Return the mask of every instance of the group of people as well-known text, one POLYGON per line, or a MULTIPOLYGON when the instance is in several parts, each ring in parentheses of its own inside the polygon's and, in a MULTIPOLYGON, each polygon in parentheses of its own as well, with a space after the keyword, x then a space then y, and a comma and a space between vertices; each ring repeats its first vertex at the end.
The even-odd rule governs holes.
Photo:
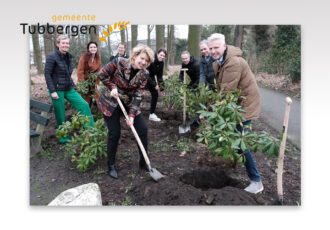
MULTIPOLYGON (((78 80, 85 80, 89 73, 98 72, 98 81, 102 82, 105 87, 98 93, 96 100, 98 108, 102 113, 108 129, 107 156, 110 177, 118 179, 118 175, 116 167, 116 153, 121 132, 120 119, 122 112, 118 104, 118 97, 123 103, 128 112, 129 118, 126 122, 128 126, 134 126, 147 153, 148 151, 148 128, 140 109, 144 89, 148 89, 151 94, 151 100, 149 120, 157 122, 162 121, 155 113, 158 97, 158 93, 164 90, 163 75, 164 61, 167 55, 166 49, 159 49, 155 54, 150 47, 140 44, 133 48, 132 53, 128 58, 125 51, 125 44, 120 43, 117 48, 117 56, 112 56, 107 64, 101 68, 101 60, 96 42, 89 42, 85 54, 81 56, 77 69, 78 80)), ((228 91, 238 89, 242 90, 242 95, 246 98, 241 104, 246 113, 243 115, 245 119, 243 126, 237 125, 237 129, 242 132, 244 125, 248 125, 259 116, 260 108, 260 96, 254 76, 247 63, 242 57, 242 51, 237 47, 226 45, 224 34, 213 34, 208 39, 201 42, 200 47, 201 57, 199 61, 187 51, 182 52, 181 56, 182 62, 182 68, 188 68, 187 73, 191 80, 188 87, 192 89, 197 89, 200 82, 205 85, 211 90, 217 90, 219 93, 222 88, 228 91)), ((57 126, 65 122, 65 114, 64 99, 66 99, 83 115, 90 117, 90 126, 94 123, 90 108, 92 102, 91 95, 80 96, 75 90, 75 86, 71 78, 73 67, 72 55, 68 52, 70 46, 68 36, 62 35, 57 38, 58 49, 46 57, 45 76, 49 94, 53 102, 57 126)), ((252 183, 244 190, 251 193, 257 193, 263 190, 260 174, 249 149, 244 151, 246 171, 252 183)), ((139 169, 149 171, 139 147, 139 169)), ((60 140, 61 143, 68 141, 68 137, 60 140)), ((183 75, 181 71, 179 79, 183 81, 183 75)))

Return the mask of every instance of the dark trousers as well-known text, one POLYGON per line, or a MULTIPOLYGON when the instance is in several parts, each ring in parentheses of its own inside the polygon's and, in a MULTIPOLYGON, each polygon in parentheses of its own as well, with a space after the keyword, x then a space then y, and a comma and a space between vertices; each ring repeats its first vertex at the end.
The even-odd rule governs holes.
MULTIPOLYGON (((252 156, 251 152, 248 147, 244 152, 245 160, 245 165, 248 176, 250 179, 250 180, 258 182, 261 181, 261 177, 256 165, 256 164, 252 156)), ((251 120, 250 120, 243 122, 243 126, 248 126, 251 124, 251 120)), ((236 127, 242 134, 243 127, 239 125, 237 125, 236 127)), ((241 149, 238 152, 240 155, 243 151, 241 149)))
MULTIPOLYGON (((115 164, 116 158, 116 153, 121 133, 120 116, 122 113, 120 107, 118 106, 113 113, 111 117, 110 117, 103 115, 103 116, 108 128, 108 139, 107 148, 108 166, 113 165, 115 164)), ((134 126, 137 132, 146 151, 147 153, 148 149, 148 130, 146 122, 144 120, 142 113, 134 118, 134 126)), ((144 164, 145 162, 143 157, 142 152, 139 147, 140 163, 140 164, 144 164)), ((125 124, 126 126, 126 121, 125 124)))
POLYGON ((152 99, 151 97, 150 110, 150 114, 155 113, 157 103, 158 99, 158 90, 155 89, 155 87, 153 87, 148 81, 147 86, 148 90, 150 91, 151 95, 152 99))

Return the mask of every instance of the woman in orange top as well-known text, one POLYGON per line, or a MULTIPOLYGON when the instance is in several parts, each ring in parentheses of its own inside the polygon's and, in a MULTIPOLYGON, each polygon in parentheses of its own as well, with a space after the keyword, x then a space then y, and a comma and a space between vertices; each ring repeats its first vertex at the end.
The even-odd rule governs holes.
MULTIPOLYGON (((99 53, 98 46, 96 42, 92 41, 88 43, 86 52, 80 58, 77 69, 78 81, 79 82, 83 81, 87 79, 88 79, 90 73, 98 73, 101 68, 101 59, 99 53)), ((87 94, 83 95, 82 96, 87 103, 88 103, 91 109, 93 100, 92 99, 93 91, 96 90, 95 87, 91 86, 87 94)), ((99 85, 100 81, 98 78, 94 81, 96 85, 99 85)), ((95 98, 96 102, 97 102, 100 95, 98 92, 95 98)))

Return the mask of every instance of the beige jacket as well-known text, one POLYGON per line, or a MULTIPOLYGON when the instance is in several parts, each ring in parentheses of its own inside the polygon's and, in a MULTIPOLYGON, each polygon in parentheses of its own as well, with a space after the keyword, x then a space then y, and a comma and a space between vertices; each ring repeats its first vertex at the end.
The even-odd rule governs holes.
POLYGON ((232 46, 228 45, 227 48, 226 54, 224 54, 224 59, 220 67, 217 62, 213 62, 213 67, 216 77, 217 88, 218 92, 223 88, 227 91, 231 91, 239 88, 242 92, 242 94, 245 98, 240 104, 242 108, 246 113, 242 116, 247 120, 257 119, 259 117, 260 109, 260 96, 258 87, 256 82, 255 77, 250 68, 248 64, 242 57, 242 52, 239 48, 232 46))

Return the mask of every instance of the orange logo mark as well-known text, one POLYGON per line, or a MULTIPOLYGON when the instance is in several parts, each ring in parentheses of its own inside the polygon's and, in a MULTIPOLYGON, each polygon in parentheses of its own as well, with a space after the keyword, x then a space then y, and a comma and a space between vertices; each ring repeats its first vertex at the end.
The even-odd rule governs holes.
POLYGON ((129 21, 125 23, 125 21, 119 21, 118 23, 116 22, 113 26, 112 28, 111 24, 108 29, 108 31, 104 30, 102 32, 104 36, 107 36, 105 37, 99 37, 99 40, 105 42, 106 42, 106 37, 109 37, 111 33, 112 33, 117 29, 122 30, 127 27, 127 26, 130 22, 129 21))

